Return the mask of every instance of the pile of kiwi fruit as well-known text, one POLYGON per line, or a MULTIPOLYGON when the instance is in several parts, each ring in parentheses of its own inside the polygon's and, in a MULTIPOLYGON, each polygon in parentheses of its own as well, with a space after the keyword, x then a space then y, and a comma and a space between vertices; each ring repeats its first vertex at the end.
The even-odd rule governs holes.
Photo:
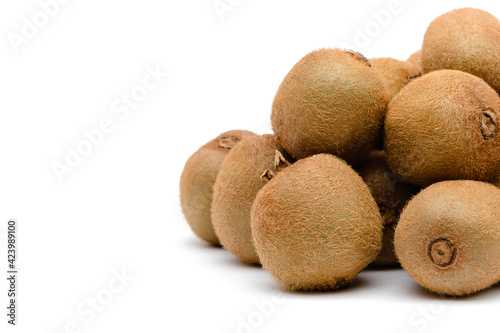
POLYGON ((215 246, 222 246, 244 263, 264 267, 282 288, 292 291, 322 291, 348 287, 360 271, 368 267, 402 268, 419 284, 432 293, 449 296, 468 296, 500 283, 500 133, 500 20, 480 9, 462 8, 445 13, 431 22, 424 36, 422 47, 405 61, 388 58, 368 59, 358 52, 334 48, 314 50, 298 61, 279 85, 272 105, 271 120, 274 133, 259 135, 241 129, 223 133, 203 146, 189 158, 181 175, 180 196, 182 210, 189 225, 199 238, 215 246))

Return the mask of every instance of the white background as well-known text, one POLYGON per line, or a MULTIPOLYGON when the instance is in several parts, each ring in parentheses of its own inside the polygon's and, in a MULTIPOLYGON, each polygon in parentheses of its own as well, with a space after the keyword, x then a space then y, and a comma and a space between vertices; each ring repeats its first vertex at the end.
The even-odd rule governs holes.
MULTIPOLYGON (((425 30, 432 19, 456 7, 475 6, 500 17, 500 6, 493 1, 399 1, 398 12, 390 15, 390 22, 381 27, 371 14, 389 9, 391 1, 292 1, 222 0, 234 5, 221 19, 210 0, 173 1, 147 0, 70 0, 34 35, 16 49, 8 38, 22 34, 23 26, 42 10, 36 0, 1 1, 0 10, 0 208, 1 233, 5 233, 7 218, 19 219, 20 266, 18 324, 14 329, 6 324, 7 284, 3 277, 0 284, 1 331, 54 333, 76 332, 237 332, 243 320, 254 325, 239 332, 446 332, 485 331, 497 327, 500 287, 466 299, 442 299, 425 292, 401 269, 363 271, 352 288, 328 293, 289 293, 281 290, 265 270, 244 265, 225 250, 211 247, 194 237, 179 209, 178 182, 185 161, 202 144, 228 129, 246 129, 261 133, 270 132, 270 113, 273 97, 283 77, 298 60, 313 49, 350 44, 368 57, 392 57, 403 60, 420 48, 425 30), (85 138, 81 131, 97 129, 102 119, 110 119, 115 126, 85 158, 59 181, 53 168, 53 162, 65 163, 68 146, 75 149, 85 138), (147 67, 170 73, 128 116, 113 112, 116 100, 136 89, 148 74, 147 67), (110 295, 108 284, 115 282, 113 272, 123 271, 134 278, 119 292, 110 295), (282 302, 262 316, 254 302, 268 303, 276 291, 282 302), (107 303, 91 318, 87 301, 98 296, 107 303), (356 37, 363 29, 370 28, 369 40, 360 44, 356 37), (77 309, 87 309, 87 316, 80 315, 77 309)), ((6 271, 5 239, 0 238, 2 272, 6 271)))

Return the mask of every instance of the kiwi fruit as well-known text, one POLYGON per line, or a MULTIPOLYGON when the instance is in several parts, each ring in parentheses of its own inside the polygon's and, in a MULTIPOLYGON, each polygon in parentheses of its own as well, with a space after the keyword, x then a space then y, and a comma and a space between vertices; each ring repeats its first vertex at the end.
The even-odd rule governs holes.
POLYGON ((321 49, 309 53, 296 64, 286 76, 277 91, 272 106, 271 122, 279 144, 296 160, 320 153, 330 153, 338 156, 353 164, 365 157, 375 146, 382 133, 383 121, 389 99, 389 94, 382 81, 373 69, 368 59, 356 52, 334 49, 321 49))
POLYGON ((292 291, 299 290, 309 291, 334 289, 348 285, 364 267, 374 260, 381 248, 383 223, 377 205, 368 188, 361 178, 347 163, 333 155, 319 154, 300 160, 281 171, 258 192, 251 211, 251 227, 256 250, 263 266, 282 287, 292 291))
POLYGON ((213 188, 216 178, 223 161, 231 149, 244 138, 251 136, 256 134, 243 130, 234 130, 223 133, 200 148, 188 159, 181 174, 180 185, 180 200, 182 211, 189 225, 196 236, 205 241, 214 245, 219 245, 219 241, 214 231, 211 219, 211 208, 213 188))
POLYGON ((412 196, 418 193, 420 188, 405 182, 390 171, 386 162, 385 153, 382 151, 373 151, 356 169, 364 181, 368 186, 377 204, 384 223, 384 230, 382 250, 377 257, 371 264, 377 266, 391 266, 399 264, 394 251, 394 231, 401 211, 412 196))
POLYGON ((223 247, 235 255, 243 262, 249 264, 260 264, 259 259, 254 247, 251 233, 250 220, 250 214, 251 206, 258 192, 274 174, 289 163, 280 152, 274 135, 265 134, 251 137, 243 141, 229 153, 223 163, 215 183, 212 206, 212 219, 215 231, 223 247))
POLYGON ((441 70, 429 73, 412 81, 396 95, 389 105, 385 121, 385 132, 384 141, 388 164, 391 171, 406 181, 424 187, 438 181, 460 179, 491 181, 500 173, 500 138, 498 134, 498 122, 500 118, 500 98, 496 92, 480 78, 464 72, 452 70, 441 70))
POLYGON ((395 254, 394 245, 394 236, 397 223, 393 223, 384 225, 383 233, 382 248, 380 252, 373 262, 370 265, 373 267, 395 267, 400 264, 395 254))
POLYGON ((422 73, 416 66, 409 62, 397 60, 392 58, 374 58, 370 60, 372 67, 381 78, 385 84, 389 92, 391 98, 412 79, 417 77, 422 73))
POLYGON ((500 189, 500 175, 496 175, 498 176, 494 178, 491 182, 491 183, 497 187, 499 187, 500 189))
POLYGON ((500 281, 500 190, 493 185, 482 182, 466 180, 457 180, 436 183, 423 190, 411 200, 403 211, 395 231, 395 248, 397 256, 403 267, 418 284, 435 293, 452 296, 465 296, 482 290, 500 281))
POLYGON ((407 62, 411 63, 415 66, 416 66, 420 73, 423 73, 422 62, 421 60, 422 56, 422 52, 423 51, 419 50, 410 55, 410 56, 407 60, 407 62))
POLYGON ((483 79, 498 92, 500 92, 500 21, 493 15, 482 10, 471 8, 463 8, 450 11, 433 20, 427 29, 424 38, 422 49, 422 65, 425 73, 442 69, 450 69, 463 71, 477 76, 483 79))

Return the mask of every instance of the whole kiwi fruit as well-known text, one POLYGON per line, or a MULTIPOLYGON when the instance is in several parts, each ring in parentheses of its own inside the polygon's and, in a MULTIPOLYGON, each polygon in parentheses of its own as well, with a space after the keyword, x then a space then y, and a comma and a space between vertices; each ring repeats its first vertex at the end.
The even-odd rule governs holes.
POLYGON ((251 212, 251 227, 256 250, 263 265, 280 285, 289 290, 322 290, 335 289, 349 284, 363 268, 373 261, 381 249, 383 223, 377 205, 368 188, 361 178, 347 163, 333 155, 319 154, 298 161, 280 172, 260 190, 254 202, 251 212))
POLYGON ((384 141, 388 164, 392 172, 409 182, 424 187, 438 181, 458 179, 464 179, 488 181, 493 180, 500 172, 500 138, 498 134, 498 122, 500 118, 500 98, 496 92, 480 78, 464 72, 452 70, 441 70, 429 73, 412 81, 397 94, 391 102, 386 116, 384 141))
POLYGON ((214 231, 210 215, 214 182, 224 159, 232 148, 243 139, 256 134, 243 130, 233 130, 221 134, 197 150, 187 161, 182 172, 180 182, 180 200, 182 211, 188 223, 195 235, 205 241, 214 245, 219 245, 219 241, 214 231))
POLYGON ((425 73, 441 69, 451 69, 463 71, 477 76, 483 79, 498 92, 500 92, 500 21, 493 15, 482 10, 471 8, 463 8, 450 11, 440 16, 431 22, 425 34, 422 49, 422 65, 425 73))
POLYGON ((389 99, 389 94, 384 84, 371 66, 370 62, 359 53, 337 49, 321 49, 309 53, 297 63, 285 77, 274 98, 272 109, 271 122, 279 144, 296 160, 320 153, 330 153, 338 156, 353 164, 365 157, 375 146, 382 133, 383 120, 389 99))
POLYGON ((411 63, 416 66, 419 71, 423 74, 422 62, 421 60, 422 56, 422 52, 423 51, 419 50, 410 55, 410 56, 407 60, 407 62, 411 63))
POLYGON ((397 265, 398 261, 394 251, 394 233, 400 213, 411 197, 419 192, 420 188, 403 181, 402 179, 392 173, 389 169, 386 160, 384 151, 374 151, 368 155, 367 159, 358 165, 356 169, 364 181, 368 186, 377 204, 384 223, 384 232, 382 249, 378 256, 371 264, 377 266, 390 266, 397 265))
POLYGON ((411 80, 419 76, 421 72, 416 66, 409 62, 390 58, 374 58, 369 60, 373 68, 383 81, 389 92, 391 98, 411 80))
POLYGON ((250 214, 251 206, 258 192, 274 174, 289 163, 280 152, 274 135, 266 134, 251 137, 239 143, 228 155, 223 163, 215 183, 212 205, 212 220, 216 234, 224 248, 235 255, 243 262, 249 264, 259 264, 260 262, 253 243, 250 224, 250 214))
POLYGON ((500 189, 488 183, 466 180, 438 182, 423 190, 411 200, 403 211, 395 231, 395 249, 402 266, 416 282, 434 293, 453 296, 464 296, 480 291, 500 281, 500 189))

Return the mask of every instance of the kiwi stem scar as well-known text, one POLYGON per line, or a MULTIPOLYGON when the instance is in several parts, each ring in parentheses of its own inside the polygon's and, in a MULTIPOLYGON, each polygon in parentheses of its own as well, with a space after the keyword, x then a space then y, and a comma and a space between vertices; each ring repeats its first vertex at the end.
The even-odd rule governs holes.
POLYGON ((219 143, 219 147, 221 148, 230 149, 234 147, 239 141, 235 138, 230 136, 229 137, 225 137, 220 139, 219 143))
POLYGON ((497 133, 497 121, 495 113, 490 110, 486 110, 482 111, 480 117, 480 121, 481 131, 484 139, 487 140, 491 139, 495 137, 497 133))
POLYGON ((435 264, 440 267, 447 267, 451 265, 454 261, 456 257, 457 251, 455 246, 448 240, 444 238, 440 238, 432 241, 428 246, 428 255, 431 261, 435 264))

